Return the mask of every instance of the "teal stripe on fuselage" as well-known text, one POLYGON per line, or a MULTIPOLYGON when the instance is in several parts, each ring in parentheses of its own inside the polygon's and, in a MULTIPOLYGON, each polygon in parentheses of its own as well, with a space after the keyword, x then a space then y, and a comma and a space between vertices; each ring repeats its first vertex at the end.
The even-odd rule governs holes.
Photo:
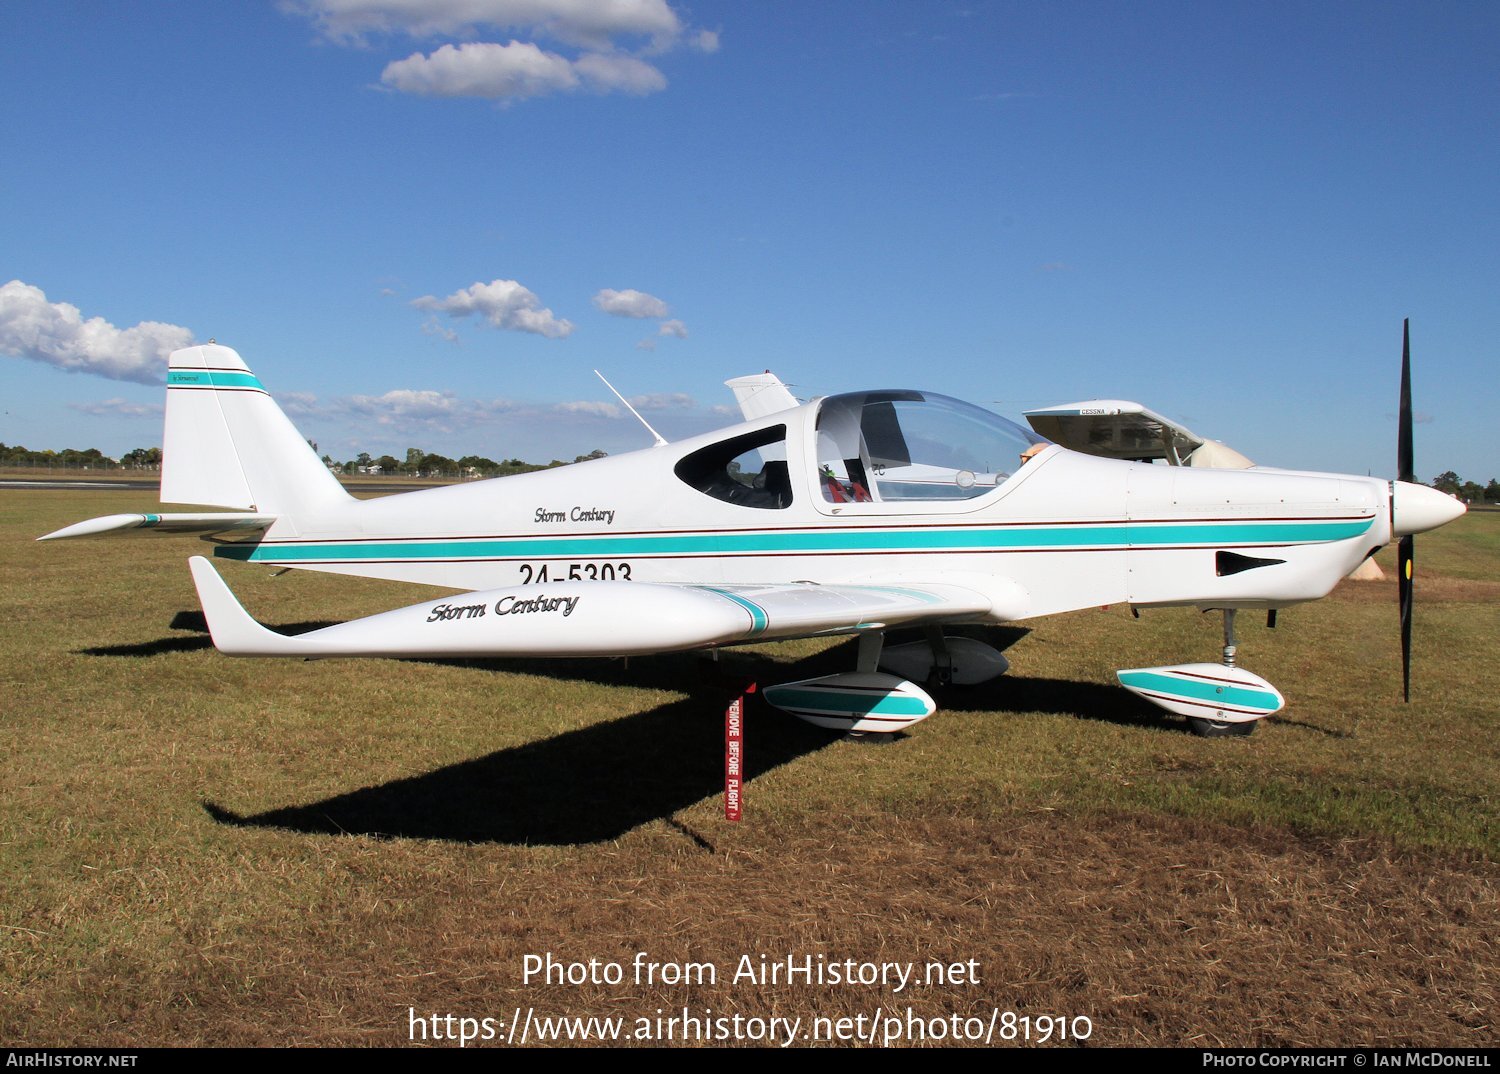
POLYGON ((757 553, 905 552, 1030 549, 1124 549, 1184 545, 1236 545, 1323 543, 1358 537, 1370 529, 1373 519, 1351 522, 1308 522, 1141 524, 1021 528, 925 527, 906 529, 860 529, 612 536, 423 539, 352 543, 311 541, 294 543, 219 546, 215 556, 259 562, 337 562, 466 559, 715 555, 757 553))
POLYGON ((1186 699, 1210 702, 1232 707, 1268 712, 1276 711, 1281 706, 1276 696, 1265 691, 1219 683, 1181 678, 1157 673, 1142 672, 1118 675, 1123 685, 1186 699))
POLYGON ((251 388, 264 391, 263 384, 252 374, 248 373, 220 371, 175 369, 168 372, 168 387, 227 388, 251 388))

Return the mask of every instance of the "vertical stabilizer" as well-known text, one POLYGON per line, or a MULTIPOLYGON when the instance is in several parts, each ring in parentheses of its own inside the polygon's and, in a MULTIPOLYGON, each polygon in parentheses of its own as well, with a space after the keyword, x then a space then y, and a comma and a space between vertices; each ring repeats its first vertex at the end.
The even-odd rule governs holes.
POLYGON ((162 470, 161 495, 162 502, 221 506, 297 518, 314 516, 351 499, 233 349, 211 343, 178 350, 170 355, 162 470))
POLYGON ((793 408, 799 405, 788 389, 774 374, 767 371, 765 373, 737 378, 724 382, 734 393, 746 421, 793 408))

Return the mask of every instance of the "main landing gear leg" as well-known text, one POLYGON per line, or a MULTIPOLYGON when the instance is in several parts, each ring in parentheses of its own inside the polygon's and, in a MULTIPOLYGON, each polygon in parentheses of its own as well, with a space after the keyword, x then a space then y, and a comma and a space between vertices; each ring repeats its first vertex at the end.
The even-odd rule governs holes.
MULTIPOLYGON (((884 639, 884 631, 873 630, 862 633, 858 636, 857 673, 876 673, 883 649, 884 639)), ((871 730, 851 730, 844 735, 846 739, 868 745, 879 745, 894 741, 895 737, 893 733, 871 730)))

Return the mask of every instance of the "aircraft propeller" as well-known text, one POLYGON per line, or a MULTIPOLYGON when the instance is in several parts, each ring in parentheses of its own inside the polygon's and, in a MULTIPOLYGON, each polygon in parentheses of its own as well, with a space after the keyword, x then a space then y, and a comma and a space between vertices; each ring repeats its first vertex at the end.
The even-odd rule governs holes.
POLYGON ((1467 510, 1461 501, 1438 490, 1417 482, 1414 471, 1413 452, 1413 415, 1411 402, 1409 324, 1409 320, 1403 322, 1403 350, 1398 423, 1398 441, 1397 478, 1390 484, 1391 535, 1398 538, 1398 591, 1401 625, 1403 691, 1404 699, 1410 700, 1411 630, 1414 592, 1414 535, 1443 525, 1459 517, 1467 510))
MULTIPOLYGON (((1401 602, 1401 693, 1408 703, 1412 698, 1412 571, 1415 564, 1416 535, 1408 533, 1401 536, 1401 543, 1397 545, 1397 594, 1401 602)), ((1416 469, 1412 459, 1412 321, 1408 317, 1401 325, 1401 404, 1397 419, 1397 480, 1416 483, 1416 469)), ((1395 492, 1391 493, 1391 510, 1395 512, 1395 492)))
MULTIPOLYGON (((1412 612, 1414 577, 1414 533, 1405 533, 1400 539, 1398 546, 1398 595, 1400 612, 1403 686, 1404 700, 1410 702, 1410 663, 1412 612)), ((1403 350, 1399 399, 1397 481, 1415 484, 1410 373, 1409 318, 1403 321, 1403 350)), ((1394 511, 1395 495, 1393 490, 1392 502, 1394 511)))

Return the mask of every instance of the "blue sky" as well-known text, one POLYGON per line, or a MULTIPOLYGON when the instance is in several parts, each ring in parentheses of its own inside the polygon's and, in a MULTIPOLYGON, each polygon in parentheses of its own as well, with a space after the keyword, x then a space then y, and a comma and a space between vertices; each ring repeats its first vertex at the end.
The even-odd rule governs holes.
POLYGON ((300 0, 294 3, 179 4, 12 0, 0 6, 0 84, 11 101, 0 168, 0 441, 34 448, 98 446, 108 454, 159 444, 164 353, 211 337, 236 348, 312 440, 339 459, 408 449, 538 460, 647 446, 650 440, 591 374, 598 367, 669 439, 727 422, 725 379, 770 367, 804 396, 881 386, 927 387, 1007 413, 1096 396, 1136 399, 1269 465, 1390 474, 1402 317, 1413 318, 1418 476, 1449 469, 1482 482, 1500 474, 1496 413, 1500 310, 1500 8, 1493 4, 666 3, 661 0, 300 0))

